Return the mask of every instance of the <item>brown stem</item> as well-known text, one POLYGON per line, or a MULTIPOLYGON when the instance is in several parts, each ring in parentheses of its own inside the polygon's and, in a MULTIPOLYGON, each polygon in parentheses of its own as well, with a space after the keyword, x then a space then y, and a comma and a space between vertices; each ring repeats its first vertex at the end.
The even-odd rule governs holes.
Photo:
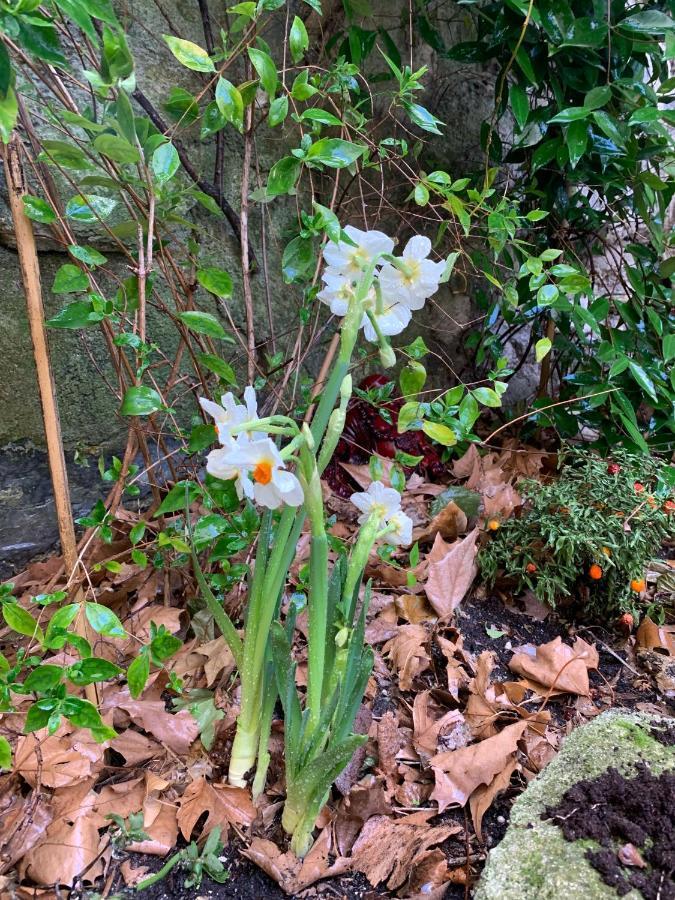
MULTIPOLYGON (((201 191, 211 197, 219 206, 229 223, 236 237, 241 241, 241 222, 236 213, 225 198, 220 197, 216 186, 200 178, 190 160, 189 154, 182 142, 174 136, 172 142, 177 152, 182 165, 185 171, 201 191)), ((169 133, 169 127, 142 90, 138 89, 133 92, 133 97, 143 109, 155 126, 163 133, 169 133)))

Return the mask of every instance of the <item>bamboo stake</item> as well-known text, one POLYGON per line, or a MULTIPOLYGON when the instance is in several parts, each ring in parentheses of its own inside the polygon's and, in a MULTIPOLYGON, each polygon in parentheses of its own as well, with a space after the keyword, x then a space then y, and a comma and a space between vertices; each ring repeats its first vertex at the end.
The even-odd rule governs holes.
MULTIPOLYGON (((44 313, 38 257, 32 223, 25 213, 23 198, 27 193, 21 158, 22 145, 16 133, 3 149, 4 168, 10 207, 14 225, 18 255, 26 300, 26 306, 37 373, 37 377, 59 533, 66 574, 70 579, 78 564, 77 548, 57 403, 44 322, 44 313)), ((98 700, 96 685, 86 685, 85 693, 89 701, 96 704, 98 700)), ((76 627, 83 637, 88 638, 87 622, 80 616, 76 627)), ((80 587, 77 598, 78 602, 85 598, 80 587)))
POLYGON ((35 362, 42 413, 61 544, 67 572, 69 576, 77 563, 76 541, 69 495, 68 481, 62 442, 60 425, 45 329, 39 266, 36 245, 31 221, 25 214, 23 199, 27 192, 20 155, 21 145, 18 136, 14 135, 4 150, 4 164, 10 207, 13 219, 35 362))

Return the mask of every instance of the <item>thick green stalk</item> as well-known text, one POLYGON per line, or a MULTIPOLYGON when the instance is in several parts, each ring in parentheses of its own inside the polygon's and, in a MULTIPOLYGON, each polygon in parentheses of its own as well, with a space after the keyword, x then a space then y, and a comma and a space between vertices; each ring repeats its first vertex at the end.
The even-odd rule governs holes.
POLYGON ((308 678, 307 707, 309 711, 309 735, 314 730, 320 718, 325 662, 328 592, 328 547, 320 480, 313 455, 308 449, 303 455, 311 468, 305 491, 305 504, 310 521, 311 533, 310 562, 310 588, 308 602, 308 678))
POLYGON ((281 568, 285 545, 293 519, 286 516, 284 511, 274 535, 274 546, 266 566, 260 568, 264 575, 260 582, 254 580, 246 626, 243 653, 243 666, 241 672, 241 707, 238 719, 228 778, 232 785, 245 786, 245 774, 255 765, 260 735, 261 716, 264 688, 264 673, 265 655, 269 639, 269 632, 277 602, 287 571, 281 568))
POLYGON ((243 660, 243 644, 232 621, 212 592, 205 579, 195 552, 193 550, 192 557, 194 570, 197 581, 208 608, 233 654, 237 667, 241 671, 243 660))

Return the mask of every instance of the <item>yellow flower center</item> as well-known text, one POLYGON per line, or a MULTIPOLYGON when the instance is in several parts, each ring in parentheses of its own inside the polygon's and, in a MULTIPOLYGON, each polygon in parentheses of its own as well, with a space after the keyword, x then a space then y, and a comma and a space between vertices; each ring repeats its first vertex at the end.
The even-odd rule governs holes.
POLYGON ((272 478, 272 464, 266 460, 261 460, 256 466, 252 474, 253 480, 257 483, 264 485, 268 484, 272 478))
POLYGON ((413 283, 419 279, 421 267, 419 260, 413 260, 411 261, 406 261, 404 276, 405 282, 409 284, 413 283))

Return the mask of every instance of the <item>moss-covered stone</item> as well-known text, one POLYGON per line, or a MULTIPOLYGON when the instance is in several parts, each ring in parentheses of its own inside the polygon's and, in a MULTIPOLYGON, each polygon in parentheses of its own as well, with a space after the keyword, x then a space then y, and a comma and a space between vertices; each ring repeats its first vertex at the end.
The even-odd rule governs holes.
MULTIPOLYGON (((585 851, 594 844, 588 841, 567 842, 559 828, 540 819, 545 807, 557 803, 568 789, 583 779, 595 778, 613 766, 626 776, 633 775, 638 762, 646 762, 654 774, 675 770, 675 748, 662 745, 648 731, 654 716, 612 709, 574 731, 566 740, 560 753, 530 785, 513 806, 510 823, 504 839, 490 854, 475 895, 475 900, 559 900, 563 898, 583 898, 589 900, 615 900, 617 892, 602 882, 598 873, 585 858, 585 851)), ((633 890, 627 896, 630 900, 639 900, 639 895, 633 890)))

